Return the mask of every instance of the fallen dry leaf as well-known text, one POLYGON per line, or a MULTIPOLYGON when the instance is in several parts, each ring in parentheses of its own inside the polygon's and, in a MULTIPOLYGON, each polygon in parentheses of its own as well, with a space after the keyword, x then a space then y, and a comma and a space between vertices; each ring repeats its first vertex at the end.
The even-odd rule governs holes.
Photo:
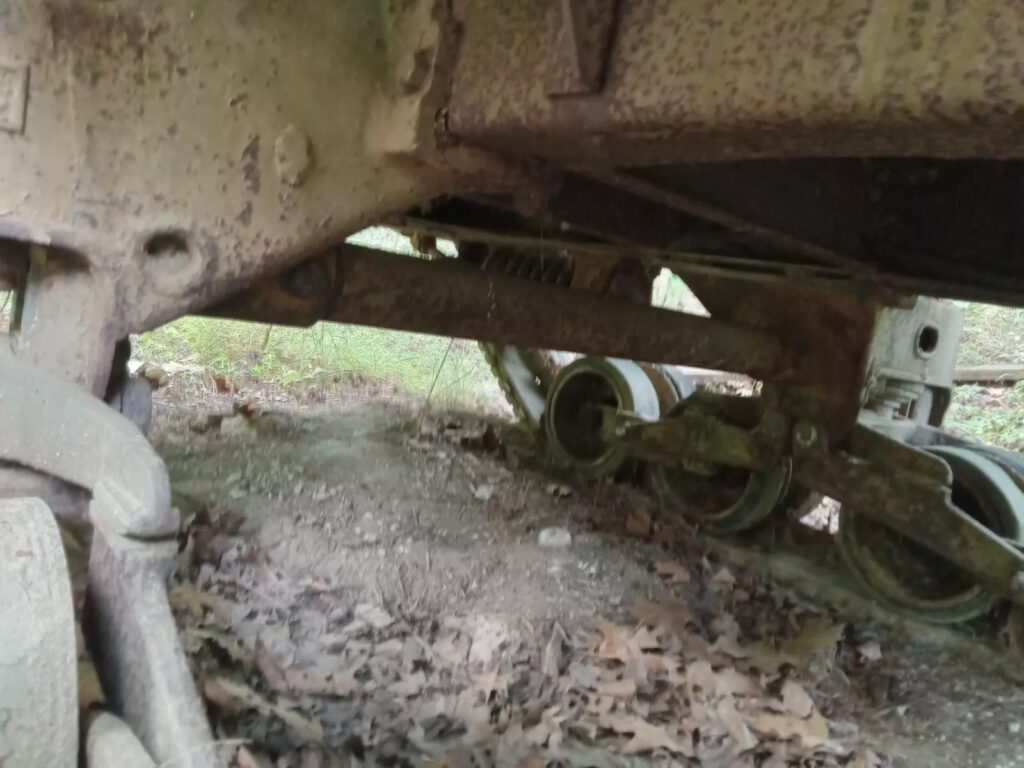
POLYGON ((715 710, 718 720, 724 727, 737 746, 740 751, 746 751, 754 748, 759 744, 759 740, 749 727, 730 698, 724 698, 718 704, 715 710))
POLYGON ((650 516, 647 512, 636 510, 632 510, 626 518, 625 527, 626 533, 632 536, 640 538, 648 538, 651 534, 651 520, 650 516))
POLYGON ((421 671, 404 676, 401 680, 389 686, 388 690, 395 695, 409 698, 415 696, 420 693, 427 684, 427 680, 425 674, 421 671))
POLYGON ((602 620, 597 627, 598 634, 592 637, 589 652, 600 658, 626 662, 640 654, 639 650, 635 645, 631 645, 630 638, 631 633, 627 628, 602 620))
POLYGON ((498 669, 493 671, 476 676, 473 680, 474 689, 489 695, 494 692, 501 693, 508 689, 510 678, 506 675, 499 674, 498 669))
POLYGON ((752 729, 763 736, 785 740, 796 738, 804 749, 812 749, 824 743, 828 738, 828 724, 824 717, 815 711, 809 718, 800 718, 792 716, 775 714, 766 712, 758 715, 748 722, 752 729))
POLYGON ((631 678, 624 678, 624 679, 608 681, 599 684, 597 689, 601 694, 618 698, 631 698, 636 697, 637 689, 636 681, 631 678))
POLYGON ((814 709, 814 703, 807 691, 799 684, 791 680, 787 680, 783 685, 781 692, 782 703, 786 710, 792 714, 800 718, 805 718, 809 717, 814 709))
POLYGON ((687 569, 676 561, 668 560, 654 562, 654 570, 657 575, 673 584, 687 583, 690 579, 690 575, 687 569))
POLYGON ((295 733, 308 741, 322 743, 324 736, 323 729, 320 723, 305 717, 293 709, 280 703, 274 704, 243 683, 239 683, 223 677, 215 677, 204 680, 203 693, 205 698, 219 708, 237 712, 247 709, 254 709, 262 714, 276 717, 292 729, 295 733))
POLYGON ((688 699, 693 700, 697 691, 701 691, 706 696, 714 695, 717 683, 717 679, 710 662, 703 660, 698 660, 687 665, 685 671, 685 681, 688 699))
POLYGON ((724 634, 719 636, 711 646, 710 651, 714 653, 719 653, 734 659, 746 659, 752 656, 752 651, 742 646, 735 637, 724 634))
POLYGON ((663 749, 689 757, 694 757, 692 746, 685 741, 671 734, 665 727, 654 725, 637 716, 608 714, 600 717, 598 722, 601 727, 623 735, 633 735, 623 749, 624 754, 633 754, 659 749, 663 749))
POLYGON ((762 691, 754 679, 733 667, 725 667, 716 672, 715 681, 717 696, 732 696, 751 697, 760 695, 762 691))

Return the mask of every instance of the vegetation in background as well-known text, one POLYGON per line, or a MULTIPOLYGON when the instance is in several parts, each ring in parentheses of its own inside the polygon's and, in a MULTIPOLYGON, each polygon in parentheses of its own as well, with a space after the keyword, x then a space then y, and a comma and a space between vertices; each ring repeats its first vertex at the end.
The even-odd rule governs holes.
POLYGON ((254 381, 273 382, 285 388, 296 386, 330 388, 366 381, 426 395, 432 388, 431 403, 475 407, 492 401, 501 395, 475 342, 356 326, 321 323, 307 329, 300 329, 197 317, 186 317, 137 338, 134 356, 162 364, 170 361, 191 364, 235 382, 254 381))
POLYGON ((958 302, 964 309, 964 329, 958 357, 958 365, 969 366, 1002 363, 1024 363, 1024 309, 1019 309, 987 304, 958 302))
POLYGON ((986 387, 975 385, 963 385, 955 388, 953 400, 945 418, 945 426, 970 434, 987 443, 1024 453, 1024 381, 1011 387, 986 387))
MULTIPOLYGON (((971 384, 962 385, 955 388, 951 405, 944 421, 947 427, 967 433, 985 442, 1018 451, 1024 451, 1024 382, 1011 387, 982 386, 971 384)), ((958 356, 958 366, 971 366, 1001 363, 1024 364, 1024 310, 986 304, 960 303, 964 310, 964 329, 958 356)))
MULTIPOLYGON (((426 397, 429 392, 432 404, 477 407, 500 400, 499 391, 475 342, 353 326, 320 323, 307 330, 194 317, 186 317, 152 332, 143 334, 136 340, 136 355, 149 361, 189 363, 230 379, 268 381, 286 387, 314 385, 327 388, 363 381, 394 387, 426 397)), ((994 444, 1024 451, 1024 384, 1009 388, 969 385, 956 388, 946 424, 994 444)), ((959 365, 1024 362, 1024 309, 965 303, 965 325, 959 365)), ((679 277, 665 271, 655 285, 654 298, 657 305, 693 312, 704 310, 679 277)), ((412 253, 407 239, 391 230, 376 227, 353 236, 353 242, 401 253, 412 253)), ((452 245, 442 242, 442 250, 452 253, 452 245)))

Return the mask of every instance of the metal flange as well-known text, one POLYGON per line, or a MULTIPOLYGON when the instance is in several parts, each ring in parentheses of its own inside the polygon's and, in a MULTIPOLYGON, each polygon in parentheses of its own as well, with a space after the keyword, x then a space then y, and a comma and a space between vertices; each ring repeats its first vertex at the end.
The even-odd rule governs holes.
POLYGON ((757 526, 770 516, 784 498, 790 483, 791 463, 788 458, 781 458, 766 470, 753 470, 715 465, 677 465, 653 464, 648 468, 651 488, 661 504, 678 513, 707 533, 718 536, 739 533, 757 526))
POLYGON ((556 461, 592 477, 612 477, 619 473, 631 459, 629 448, 609 440, 602 434, 603 408, 631 412, 641 419, 656 420, 660 412, 658 396, 650 380, 637 363, 619 359, 589 356, 579 359, 562 369, 548 393, 544 415, 545 431, 550 452, 556 461))

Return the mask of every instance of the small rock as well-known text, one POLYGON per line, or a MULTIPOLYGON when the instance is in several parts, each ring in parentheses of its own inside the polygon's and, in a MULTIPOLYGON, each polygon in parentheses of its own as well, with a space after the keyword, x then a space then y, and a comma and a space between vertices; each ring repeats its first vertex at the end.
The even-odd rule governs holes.
POLYGON ((862 660, 867 661, 879 661, 882 657, 882 653, 879 642, 874 641, 870 641, 860 645, 857 649, 862 660))
POLYGON ((495 487, 490 484, 482 484, 474 487, 472 490, 473 496, 480 501, 485 502, 492 498, 495 492, 495 487))
POLYGON ((629 535, 640 538, 648 538, 651 534, 651 518, 645 511, 633 511, 627 517, 625 525, 626 531, 629 535))
POLYGON ((572 538, 568 530, 562 527, 550 527, 542 529, 539 533, 538 540, 539 545, 543 547, 556 548, 563 548, 567 547, 571 544, 572 538))

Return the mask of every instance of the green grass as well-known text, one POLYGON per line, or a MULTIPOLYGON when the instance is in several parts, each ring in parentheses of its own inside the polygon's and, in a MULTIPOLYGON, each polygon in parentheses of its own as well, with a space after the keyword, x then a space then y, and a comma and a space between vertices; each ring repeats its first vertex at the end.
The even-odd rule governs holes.
MULTIPOLYGON (((1024 383, 1011 388, 962 385, 955 388, 951 405, 945 420, 946 426, 961 430, 991 444, 1018 451, 1024 451, 1024 383)), ((964 330, 958 356, 958 366, 970 366, 999 363, 1024 363, 1024 310, 976 303, 960 303, 964 310, 964 330)))
POLYGON ((1000 363, 1024 363, 1024 309, 1010 308, 994 305, 971 303, 960 303, 965 310, 963 335, 957 363, 962 366, 970 366, 1000 363))
POLYGON ((964 385, 956 388, 945 422, 947 426, 962 430, 985 442, 1024 453, 1024 381, 1010 388, 987 388, 975 385, 964 385))
POLYGON ((148 361, 193 364, 236 382, 255 381, 272 382, 286 388, 315 386, 326 388, 363 381, 386 385, 426 395, 434 384, 431 401, 440 405, 475 406, 490 401, 497 392, 476 343, 442 337, 322 323, 307 329, 299 329, 197 317, 186 317, 136 338, 135 356, 148 361))

